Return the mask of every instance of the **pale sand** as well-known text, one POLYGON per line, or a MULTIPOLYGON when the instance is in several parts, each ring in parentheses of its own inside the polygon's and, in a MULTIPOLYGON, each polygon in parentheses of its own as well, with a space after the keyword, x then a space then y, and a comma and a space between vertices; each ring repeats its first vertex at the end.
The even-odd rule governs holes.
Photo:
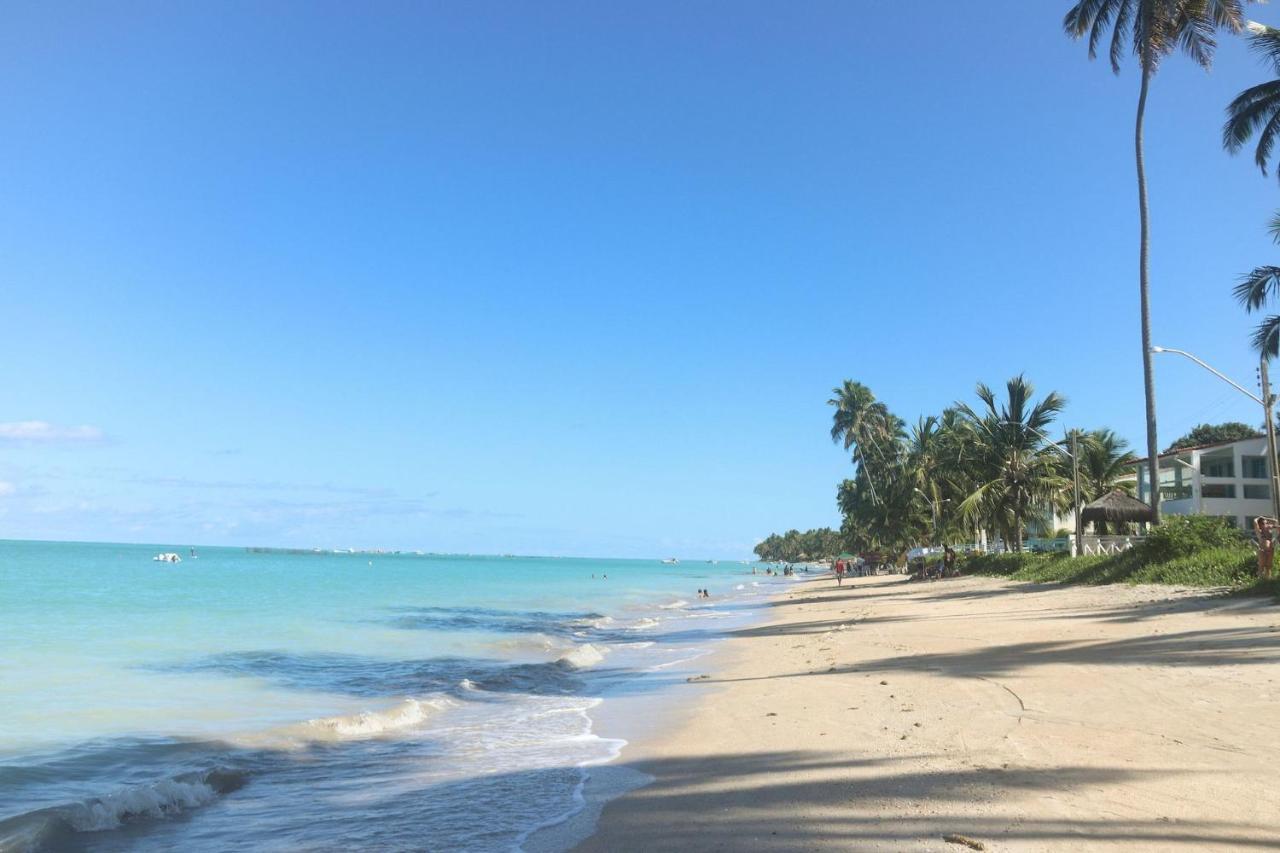
POLYGON ((942 838, 957 833, 996 851, 1280 849, 1280 609, 1272 599, 1217 597, 1164 587, 1058 587, 969 578, 919 584, 885 576, 836 584, 830 579, 798 583, 775 601, 768 624, 738 632, 700 669, 712 678, 678 687, 700 697, 692 712, 668 733, 628 747, 622 761, 654 776, 655 781, 606 805, 597 833, 579 846, 580 851, 967 850, 942 838))

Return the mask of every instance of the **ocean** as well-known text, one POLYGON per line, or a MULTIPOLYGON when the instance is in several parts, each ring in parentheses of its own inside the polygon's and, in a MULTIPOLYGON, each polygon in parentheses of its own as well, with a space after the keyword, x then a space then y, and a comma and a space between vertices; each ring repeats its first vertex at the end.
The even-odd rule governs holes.
POLYGON ((661 704, 725 631, 750 623, 777 578, 752 574, 749 564, 596 559, 290 552, 164 546, 0 541, 0 851, 345 850, 507 851, 520 849, 532 832, 568 819, 581 809, 590 768, 617 758, 629 730, 625 712, 600 732, 594 717, 603 702, 625 709, 630 697, 661 704), (182 563, 155 562, 159 551, 178 552, 182 563))

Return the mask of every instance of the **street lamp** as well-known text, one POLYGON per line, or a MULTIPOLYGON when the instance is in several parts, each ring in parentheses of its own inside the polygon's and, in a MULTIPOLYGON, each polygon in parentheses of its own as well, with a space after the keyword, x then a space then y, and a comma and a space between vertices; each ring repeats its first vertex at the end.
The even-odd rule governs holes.
MULTIPOLYGON (((1277 442, 1273 417, 1274 399, 1269 380, 1267 359, 1265 353, 1261 356, 1259 369, 1263 396, 1259 397, 1191 353, 1178 349, 1153 346, 1149 349, 1153 353, 1169 353, 1183 356, 1196 363, 1261 405, 1264 411, 1264 421, 1267 439, 1269 457, 1267 466, 1270 480, 1270 489, 1273 507, 1273 517, 1280 519, 1280 476, 1277 471, 1277 442)), ((1150 460, 1149 469, 1153 500, 1158 500, 1159 491, 1158 480, 1158 460, 1150 460)))
POLYGON ((942 499, 938 502, 932 498, 926 493, 917 487, 913 487, 913 491, 926 498, 930 505, 932 518, 933 536, 934 541, 938 539, 938 504, 945 502, 949 502, 950 499, 942 499))

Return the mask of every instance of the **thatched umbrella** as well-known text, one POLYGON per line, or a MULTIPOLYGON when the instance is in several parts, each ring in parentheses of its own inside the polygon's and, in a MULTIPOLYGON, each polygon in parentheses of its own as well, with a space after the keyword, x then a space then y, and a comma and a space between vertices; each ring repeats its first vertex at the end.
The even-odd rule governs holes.
POLYGON ((1150 522, 1152 518, 1152 510, 1149 505, 1117 489, 1086 505, 1081 512, 1081 517, 1084 522, 1150 522))

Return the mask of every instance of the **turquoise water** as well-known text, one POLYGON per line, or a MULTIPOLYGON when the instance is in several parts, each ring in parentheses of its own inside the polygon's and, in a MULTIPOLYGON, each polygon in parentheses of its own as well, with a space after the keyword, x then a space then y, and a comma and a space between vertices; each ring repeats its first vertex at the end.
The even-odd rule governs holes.
POLYGON ((748 621, 771 581, 745 565, 616 560, 370 554, 252 553, 243 549, 166 547, 104 544, 0 542, 0 850, 306 849, 512 850, 533 830, 574 813, 589 766, 615 758, 624 741, 595 733, 591 711, 612 697, 663 691, 726 629, 748 621), (180 552, 181 564, 152 561, 158 551, 180 552))

